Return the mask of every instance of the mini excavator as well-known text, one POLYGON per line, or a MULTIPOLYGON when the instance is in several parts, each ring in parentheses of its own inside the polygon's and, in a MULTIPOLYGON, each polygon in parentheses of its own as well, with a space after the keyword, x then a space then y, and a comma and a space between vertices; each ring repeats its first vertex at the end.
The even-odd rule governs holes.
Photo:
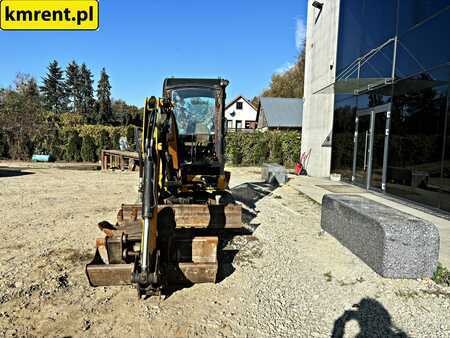
POLYGON ((89 283, 93 286, 105 286, 135 284, 139 297, 159 295, 167 289, 181 285, 216 281, 220 263, 218 259, 218 247, 222 237, 230 229, 241 228, 241 206, 235 203, 228 189, 230 174, 224 170, 225 89, 229 81, 221 79, 195 79, 169 78, 164 81, 162 98, 151 97, 145 100, 142 131, 139 150, 141 162, 139 178, 139 204, 123 204, 118 212, 116 225, 105 221, 98 224, 105 237, 96 239, 96 251, 93 261, 85 267, 89 283))

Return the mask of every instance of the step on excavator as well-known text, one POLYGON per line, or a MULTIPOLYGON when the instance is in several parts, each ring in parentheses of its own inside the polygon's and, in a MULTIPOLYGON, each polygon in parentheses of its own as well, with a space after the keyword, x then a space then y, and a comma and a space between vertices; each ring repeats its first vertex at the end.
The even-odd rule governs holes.
POLYGON ((216 281, 220 264, 218 260, 218 246, 224 233, 242 228, 242 215, 241 206, 235 202, 228 188, 230 174, 224 170, 225 91, 228 81, 223 79, 197 79, 169 78, 164 81, 162 98, 150 97, 145 102, 139 152, 141 162, 138 187, 140 204, 123 204, 118 212, 116 225, 105 221, 98 224, 105 237, 96 239, 96 251, 93 261, 86 266, 86 273, 91 286, 105 286, 135 284, 139 297, 161 295, 166 290, 186 285, 216 281))

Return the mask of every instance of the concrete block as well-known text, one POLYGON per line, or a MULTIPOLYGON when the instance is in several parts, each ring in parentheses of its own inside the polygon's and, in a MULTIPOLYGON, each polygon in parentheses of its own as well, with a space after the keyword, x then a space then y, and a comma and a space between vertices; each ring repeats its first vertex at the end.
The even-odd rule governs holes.
POLYGON ((392 208, 357 195, 336 195, 331 194, 323 196, 322 207, 321 227, 356 255, 377 273, 384 277, 395 278, 416 278, 431 277, 436 269, 439 255, 439 233, 437 228, 434 224, 392 208))
POLYGON ((333 181, 337 182, 341 181, 342 176, 340 175, 342 174, 332 173, 330 175, 330 180, 333 181))
POLYGON ((287 181, 287 171, 285 167, 281 165, 277 164, 269 163, 264 163, 261 169, 261 173, 262 179, 266 182, 274 185, 279 184, 285 184, 287 181))

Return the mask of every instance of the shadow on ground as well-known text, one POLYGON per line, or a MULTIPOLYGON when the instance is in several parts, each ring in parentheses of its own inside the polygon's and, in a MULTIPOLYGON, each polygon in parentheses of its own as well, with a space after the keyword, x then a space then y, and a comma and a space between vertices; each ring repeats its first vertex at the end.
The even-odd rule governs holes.
POLYGON ((257 213, 256 208, 256 202, 257 202, 271 193, 279 186, 263 182, 247 182, 239 185, 231 189, 231 192, 236 202, 237 202, 243 205, 243 222, 246 224, 250 224, 252 220, 256 217, 257 213))
POLYGON ((354 310, 347 310, 335 321, 331 337, 334 338, 339 338, 344 337, 346 324, 350 321, 355 320, 358 324, 360 328, 360 332, 355 336, 356 338, 381 337, 391 338, 395 337, 400 338, 408 338, 409 336, 404 332, 393 325, 391 316, 385 307, 381 303, 374 299, 370 298, 364 298, 357 304, 353 305, 354 310))
POLYGON ((22 176, 26 175, 35 174, 32 172, 27 172, 17 168, 0 168, 0 178, 13 177, 22 176))
MULTIPOLYGON (((257 239, 253 234, 259 225, 250 222, 257 216, 256 203, 276 189, 276 186, 262 182, 249 182, 237 186, 231 189, 231 193, 235 201, 242 205, 242 220, 243 226, 239 229, 224 229, 219 236, 219 242, 217 250, 218 262, 219 262, 216 283, 220 283, 235 271, 234 264, 236 255, 250 243, 254 243, 257 239)), ((164 293, 166 299, 174 294, 175 292, 192 286, 192 284, 177 286, 166 289, 164 293)), ((250 252, 245 256, 252 255, 252 252, 250 252)))
POLYGON ((240 229, 226 231, 221 238, 218 250, 219 268, 217 282, 220 282, 233 273, 235 269, 233 263, 237 254, 250 242, 255 240, 253 234, 260 224, 252 223, 252 220, 257 216, 256 203, 263 198, 270 194, 277 187, 267 183, 261 182, 247 182, 230 189, 234 200, 242 205, 242 217, 243 227, 240 229))

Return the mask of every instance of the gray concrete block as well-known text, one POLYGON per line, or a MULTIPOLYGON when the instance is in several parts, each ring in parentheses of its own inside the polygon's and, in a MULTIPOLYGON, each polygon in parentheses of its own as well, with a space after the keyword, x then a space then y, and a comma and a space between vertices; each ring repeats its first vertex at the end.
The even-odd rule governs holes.
POLYGON ((322 229, 329 233, 372 268, 377 273, 384 277, 395 278, 416 278, 431 277, 436 269, 439 255, 439 233, 437 228, 434 224, 392 208, 357 195, 332 195, 324 195, 322 202, 321 225, 322 229))
POLYGON ((273 185, 280 184, 285 184, 287 181, 287 171, 285 167, 281 165, 277 164, 269 163, 264 163, 262 166, 261 171, 261 175, 263 180, 268 183, 275 184, 273 185))

